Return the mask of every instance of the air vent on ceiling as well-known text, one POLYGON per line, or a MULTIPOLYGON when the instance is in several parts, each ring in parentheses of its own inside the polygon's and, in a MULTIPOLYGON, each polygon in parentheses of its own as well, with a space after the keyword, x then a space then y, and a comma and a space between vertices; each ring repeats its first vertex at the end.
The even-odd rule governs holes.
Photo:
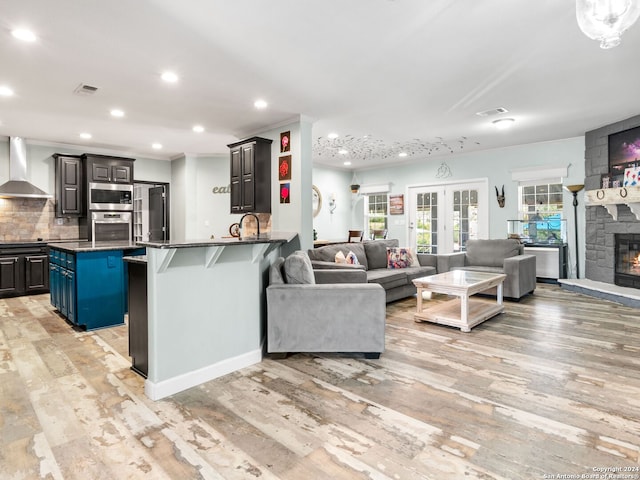
POLYGON ((98 87, 93 86, 86 84, 82 84, 82 83, 78 85, 74 91, 75 94, 80 95, 92 95, 96 93, 98 89, 98 87))
POLYGON ((498 108, 486 110, 481 112, 478 112, 475 114, 482 117, 486 117, 501 114, 509 112, 506 108, 502 107, 498 107, 498 108))

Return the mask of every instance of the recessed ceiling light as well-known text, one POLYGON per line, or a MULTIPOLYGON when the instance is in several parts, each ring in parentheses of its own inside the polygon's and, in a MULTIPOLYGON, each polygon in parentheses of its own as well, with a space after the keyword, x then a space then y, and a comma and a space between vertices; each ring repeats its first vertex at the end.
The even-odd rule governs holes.
POLYGON ((205 130, 203 126, 199 125, 194 125, 196 126, 193 126, 192 130, 197 133, 201 133, 205 130))
POLYGON ((14 95, 14 91, 10 88, 7 86, 0 86, 0 96, 4 96, 7 97, 12 96, 14 95))
POLYGON ((512 126, 515 121, 513 118, 504 118, 502 119, 495 120, 491 123, 499 130, 504 130, 508 129, 512 126))
POLYGON ((408 154, 405 152, 401 152, 397 155, 400 157, 407 157, 408 154))
POLYGON ((338 152, 339 154, 344 155, 348 154, 348 150, 344 149, 340 149, 338 152))
POLYGON ((351 161, 346 161, 344 162, 343 163, 344 166, 349 166, 351 165, 351 161))
POLYGON ((120 118, 120 117, 124 117, 125 114, 124 111, 123 111, 119 109, 113 109, 109 112, 112 116, 120 118))
POLYGON ((162 149, 163 148, 162 144, 158 143, 153 143, 152 146, 153 149, 158 150, 162 149))
POLYGON ((259 99, 260 100, 256 100, 254 103, 255 108, 260 109, 265 109, 268 105, 266 101, 259 99))
POLYGON ((336 133, 329 133, 328 136, 329 139, 335 139, 339 137, 340 136, 336 133))
POLYGON ((79 136, 84 139, 88 139, 87 140, 92 138, 92 135, 90 133, 84 132, 82 134, 81 132, 79 136))
POLYGON ((178 77, 174 72, 168 71, 162 72, 161 79, 164 81, 168 83, 175 83, 178 81, 178 77))
POLYGON ((24 29, 18 28, 11 31, 12 35, 17 39, 28 42, 35 42, 37 38, 35 34, 31 31, 27 29, 24 29))

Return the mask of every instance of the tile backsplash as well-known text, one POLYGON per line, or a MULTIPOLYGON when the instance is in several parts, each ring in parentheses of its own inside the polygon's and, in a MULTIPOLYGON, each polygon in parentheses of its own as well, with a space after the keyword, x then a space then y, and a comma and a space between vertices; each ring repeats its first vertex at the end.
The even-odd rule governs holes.
POLYGON ((19 241, 28 241, 40 238, 47 240, 62 240, 79 238, 79 228, 78 219, 72 218, 55 219, 55 205, 53 200, 43 199, 27 199, 13 198, 11 199, 0 199, 0 241, 8 242, 19 241), (64 223, 60 225, 56 224, 60 219, 64 223))

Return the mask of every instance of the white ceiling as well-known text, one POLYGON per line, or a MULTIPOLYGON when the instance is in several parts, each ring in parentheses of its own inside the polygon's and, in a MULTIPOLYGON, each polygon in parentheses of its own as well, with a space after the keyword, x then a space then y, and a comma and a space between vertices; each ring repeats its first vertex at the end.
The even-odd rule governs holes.
MULTIPOLYGON (((352 136, 352 142, 368 158, 353 158, 352 168, 429 158, 426 148, 441 141, 459 152, 462 138, 465 151, 568 138, 640 113, 640 24, 626 32, 619 47, 604 51, 578 29, 573 0, 55 0, 0 1, 0 85, 10 85, 16 92, 12 98, 0 98, 0 135, 110 149, 153 158, 170 158, 182 153, 197 154, 227 153, 226 144, 302 116, 313 121, 313 142, 331 132, 352 136), (20 26, 33 29, 40 38, 34 44, 21 43, 9 31, 20 26), (507 115, 517 120, 511 131, 495 131, 490 121, 507 115), (79 96, 72 93, 81 82, 100 87, 94 96, 79 96), (160 72, 169 69, 181 76, 178 83, 170 86, 159 79, 160 72), (481 119, 475 112, 506 106, 510 113, 481 119), (396 152, 412 143, 416 154, 400 160, 396 152), (108 111, 116 106, 126 111, 125 119, 113 119, 108 111), (270 102, 267 110, 257 111, 252 105, 258 97, 270 102), (202 124, 207 132, 198 135, 190 130, 194 124, 202 124), (90 141, 81 140, 78 135, 84 131, 93 133, 90 141), (160 152, 151 149, 153 141, 164 145, 160 152)), ((342 167, 343 155, 327 155, 326 151, 313 162, 342 167)), ((450 154, 448 149, 433 150, 431 157, 450 154)))

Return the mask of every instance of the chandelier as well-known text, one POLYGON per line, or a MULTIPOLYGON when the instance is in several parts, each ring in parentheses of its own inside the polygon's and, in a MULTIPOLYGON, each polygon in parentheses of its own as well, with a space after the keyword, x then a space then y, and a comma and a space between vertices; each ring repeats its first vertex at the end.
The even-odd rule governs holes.
POLYGON ((633 25, 640 15, 640 0, 576 0, 576 13, 578 24, 585 35, 592 39, 600 41, 600 47, 604 49, 608 49, 619 45, 621 41, 621 34, 633 25))

